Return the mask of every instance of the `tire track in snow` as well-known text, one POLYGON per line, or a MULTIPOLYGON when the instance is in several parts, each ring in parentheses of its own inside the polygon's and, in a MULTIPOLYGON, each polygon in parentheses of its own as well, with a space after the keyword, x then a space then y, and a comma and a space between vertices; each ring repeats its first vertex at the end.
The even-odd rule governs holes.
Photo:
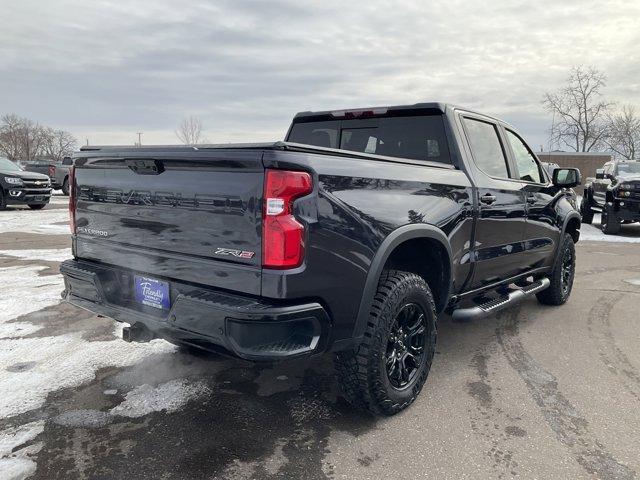
POLYGON ((557 379, 528 353, 524 347, 519 336, 519 323, 517 317, 505 317, 503 322, 496 330, 498 340, 509 363, 524 381, 549 426, 554 432, 558 441, 566 447, 577 462, 590 474, 602 479, 628 480, 636 478, 636 474, 632 469, 616 460, 613 456, 590 430, 589 423, 562 393, 559 389, 557 379))

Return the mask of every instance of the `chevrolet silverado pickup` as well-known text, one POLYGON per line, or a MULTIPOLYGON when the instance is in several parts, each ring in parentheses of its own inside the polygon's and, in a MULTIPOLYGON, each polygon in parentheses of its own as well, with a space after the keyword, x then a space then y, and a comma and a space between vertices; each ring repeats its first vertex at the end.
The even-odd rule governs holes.
POLYGON ((0 158, 0 210, 4 210, 9 205, 27 205, 34 210, 39 210, 45 207, 49 203, 51 195, 51 184, 48 176, 41 174, 25 171, 17 164, 5 158, 0 158))
POLYGON ((66 286, 63 295, 70 303, 129 324, 122 332, 127 341, 145 341, 160 337, 178 344, 226 353, 254 361, 284 359, 329 352, 334 355, 338 380, 349 402, 378 414, 395 414, 413 402, 425 382, 434 356, 438 316, 445 312, 458 322, 479 319, 534 294, 544 304, 561 305, 570 297, 575 272, 575 249, 581 221, 571 189, 581 181, 577 169, 556 168, 551 179, 515 128, 497 119, 448 104, 425 103, 408 106, 297 113, 284 142, 264 144, 137 147, 84 147, 76 154, 70 189, 70 211, 74 258, 61 264, 66 286))
POLYGON ((598 169, 595 178, 587 179, 583 192, 582 200, 580 205, 583 223, 592 223, 594 211, 601 211, 601 230, 606 234, 616 234, 620 232, 622 223, 640 222, 640 162, 625 160, 612 160, 604 165, 602 169, 598 169))

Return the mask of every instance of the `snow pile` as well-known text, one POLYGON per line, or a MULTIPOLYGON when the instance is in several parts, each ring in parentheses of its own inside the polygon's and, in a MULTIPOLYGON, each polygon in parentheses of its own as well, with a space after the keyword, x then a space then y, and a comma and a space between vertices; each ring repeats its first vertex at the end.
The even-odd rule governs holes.
POLYGON ((42 443, 17 448, 31 441, 39 435, 44 429, 44 421, 37 421, 0 431, 0 470, 3 480, 14 480, 25 478, 34 473, 36 468, 36 462, 30 458, 39 452, 42 446, 42 443))
POLYGON ((210 392, 206 384, 202 382, 198 382, 192 383, 185 379, 175 379, 159 385, 155 387, 147 384, 136 387, 125 396, 125 400, 119 405, 115 407, 111 410, 111 414, 132 418, 144 416, 153 412, 165 411, 169 413, 177 411, 189 401, 201 397, 210 392))

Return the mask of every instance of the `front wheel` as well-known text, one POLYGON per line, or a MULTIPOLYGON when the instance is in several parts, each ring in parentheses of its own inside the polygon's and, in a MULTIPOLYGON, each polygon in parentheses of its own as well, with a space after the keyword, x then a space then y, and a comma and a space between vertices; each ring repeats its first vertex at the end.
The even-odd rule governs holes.
POLYGON ((613 206, 605 205, 605 208, 603 208, 601 219, 601 228, 602 232, 608 235, 611 234, 618 234, 621 229, 621 224, 614 210, 613 206))
POLYGON ((1 188, 0 189, 0 211, 5 210, 6 208, 6 202, 5 204, 4 194, 1 188))
POLYGON ((571 293, 575 274, 575 246, 573 238, 569 234, 565 234, 559 247, 560 251, 549 276, 550 282, 550 286, 536 295, 539 302, 546 305, 562 305, 567 301, 571 293))
POLYGON ((46 205, 47 204, 29 204, 28 207, 33 210, 39 210, 43 209, 46 205))
POLYGON ((413 273, 393 270, 383 271, 370 311, 362 343, 353 350, 338 353, 335 360, 338 381, 348 401, 356 407, 365 409, 375 414, 393 415, 408 407, 416 398, 425 383, 434 356, 437 332, 435 303, 429 287, 423 278, 413 273))

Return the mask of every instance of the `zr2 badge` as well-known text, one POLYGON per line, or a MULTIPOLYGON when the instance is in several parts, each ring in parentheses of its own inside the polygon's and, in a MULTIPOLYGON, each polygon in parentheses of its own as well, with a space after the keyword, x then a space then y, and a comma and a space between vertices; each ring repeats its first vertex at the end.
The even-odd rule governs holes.
POLYGON ((216 255, 229 256, 233 256, 238 258, 249 259, 253 258, 256 252, 238 250, 234 249, 225 248, 217 247, 214 253, 216 255))

